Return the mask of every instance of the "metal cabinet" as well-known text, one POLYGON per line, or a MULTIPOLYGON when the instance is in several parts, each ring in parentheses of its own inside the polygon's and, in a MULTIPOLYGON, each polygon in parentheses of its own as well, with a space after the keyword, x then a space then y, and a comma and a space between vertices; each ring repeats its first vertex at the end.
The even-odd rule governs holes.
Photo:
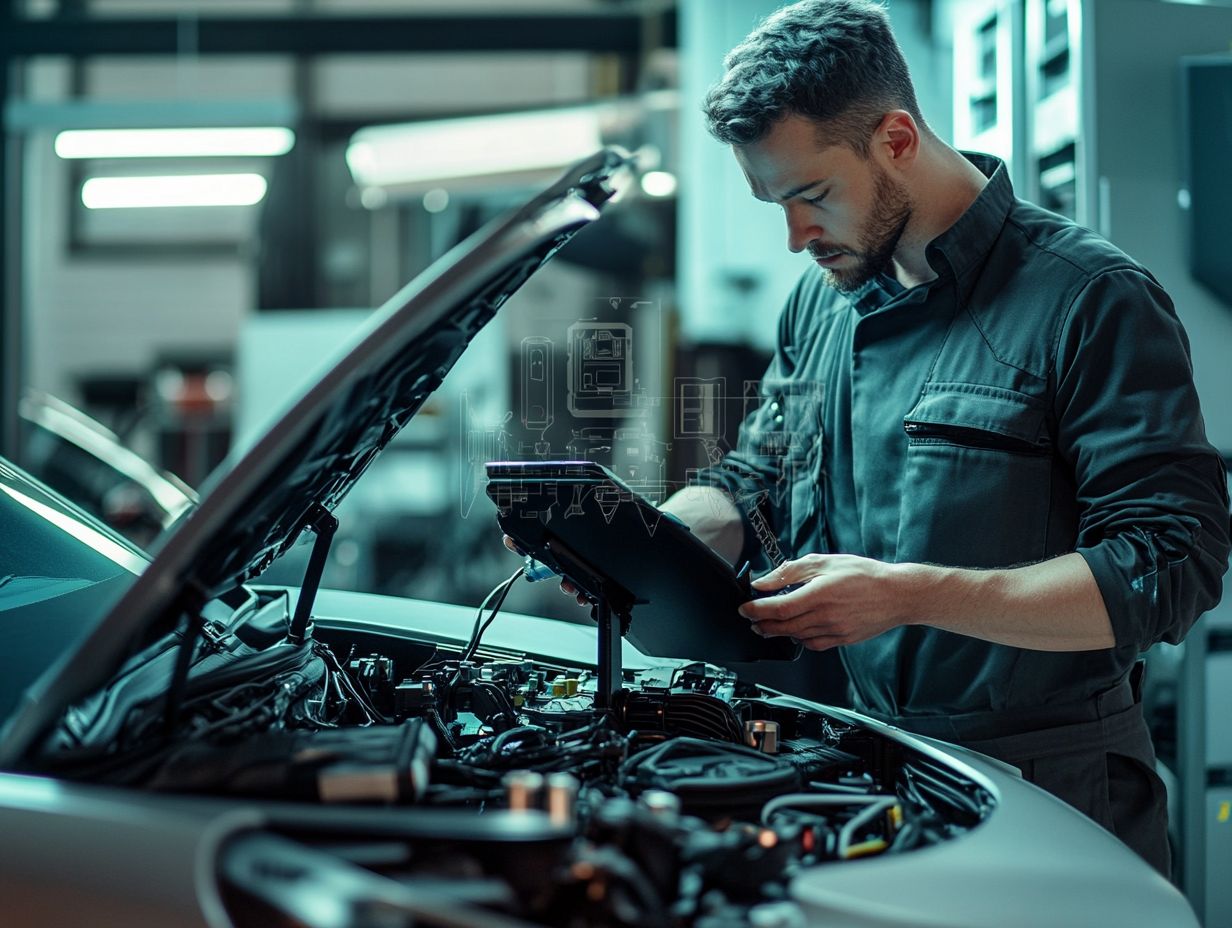
POLYGON ((1026 128, 1023 0, 976 0, 959 4, 953 10, 954 108, 953 112, 954 140, 957 148, 993 154, 1005 161, 1016 189, 1024 189, 1026 158, 1026 128))
POLYGON ((1226 877, 1232 870, 1232 594, 1228 589, 1223 602, 1192 629, 1184 646, 1178 707, 1179 759, 1183 823, 1180 861, 1182 886, 1207 928, 1232 925, 1232 885, 1226 877))
MULTIPOLYGON (((952 10, 954 65, 954 141, 958 147, 992 152, 1010 162, 1016 193, 1094 229, 1145 265, 1167 290, 1189 335, 1197 384, 1211 441, 1218 447, 1232 450, 1232 366, 1226 362, 1232 339, 1232 306, 1191 277, 1186 235, 1190 194, 1185 162, 1190 130, 1183 116, 1183 59, 1232 51, 1232 7, 1227 3, 1167 2, 1163 0, 953 0, 952 10)), ((1232 686, 1232 592, 1230 588, 1223 604, 1197 624, 1184 646, 1179 697, 1179 765, 1182 818, 1179 878, 1207 926, 1232 926, 1232 808, 1232 686)))
POLYGON ((1232 393, 1232 366, 1227 363, 1228 345, 1232 344, 1232 308, 1191 276, 1186 233, 1190 219, 1184 207, 1186 127, 1182 114, 1182 60, 1190 56, 1227 53, 1232 46, 1232 6, 1167 2, 1163 0, 1025 0, 1024 13, 1028 164, 1026 184, 1018 193, 1096 230, 1146 266, 1169 292, 1191 339, 1195 376, 1212 442, 1222 449, 1232 449, 1232 410, 1226 400, 1232 393))
POLYGON ((1089 178, 1080 175, 1079 166, 1086 147, 1081 107, 1091 88, 1083 84, 1082 69, 1087 54, 1083 42, 1083 3, 1079 0, 1027 0, 1025 11, 1026 80, 1030 133, 1026 191, 1029 198, 1049 209, 1088 225, 1090 221, 1080 209, 1080 184, 1084 195, 1089 178))

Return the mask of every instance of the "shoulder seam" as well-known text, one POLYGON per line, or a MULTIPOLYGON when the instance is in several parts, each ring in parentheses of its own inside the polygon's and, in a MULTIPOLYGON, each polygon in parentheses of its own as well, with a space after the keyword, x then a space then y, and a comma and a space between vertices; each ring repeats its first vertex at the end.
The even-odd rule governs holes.
POLYGON ((1047 244, 1033 237, 1023 224, 1011 215, 1007 217, 1006 222, 1018 229, 1032 246, 1066 263, 1087 278, 1080 291, 1096 277, 1105 273, 1118 270, 1131 270, 1140 273, 1144 273, 1140 265, 1127 256, 1125 260, 1117 262, 1109 266, 1093 270, 1084 267, 1065 254, 1054 249, 1047 244))
POLYGON ((1157 286, 1158 282, 1143 268, 1130 264, 1122 264, 1089 273, 1081 286, 1077 287, 1065 311, 1059 318, 1053 335, 1048 372, 1050 376, 1056 371, 1059 352, 1059 345, 1062 333, 1068 324, 1082 295, 1094 284, 1102 278, 1113 274, 1127 271, 1157 286))

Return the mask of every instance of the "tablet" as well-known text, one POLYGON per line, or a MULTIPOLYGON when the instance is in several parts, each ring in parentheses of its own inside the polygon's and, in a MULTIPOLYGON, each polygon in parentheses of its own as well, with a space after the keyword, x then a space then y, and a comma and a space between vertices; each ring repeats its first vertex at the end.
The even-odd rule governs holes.
POLYGON ((601 465, 586 461, 489 462, 487 493, 498 508, 498 524, 523 550, 582 590, 593 601, 605 595, 614 613, 629 618, 625 636, 643 653, 654 656, 705 660, 714 663, 795 659, 801 649, 789 638, 759 638, 737 608, 751 599, 747 573, 742 577, 676 517, 663 512, 601 465))

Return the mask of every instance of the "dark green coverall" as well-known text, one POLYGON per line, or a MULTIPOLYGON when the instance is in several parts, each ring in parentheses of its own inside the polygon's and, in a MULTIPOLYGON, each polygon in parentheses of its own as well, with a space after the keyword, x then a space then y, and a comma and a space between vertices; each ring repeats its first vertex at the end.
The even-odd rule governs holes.
MULTIPOLYGON (((1166 293, 1143 267, 1088 229, 1015 198, 1002 163, 986 156, 967 156, 991 179, 969 210, 925 251, 937 279, 908 290, 884 275, 850 296, 829 288, 817 266, 805 272, 781 315, 776 353, 762 384, 763 403, 743 423, 737 449, 698 479, 727 489, 746 513, 753 505, 767 518, 786 558, 813 552, 851 553, 893 562, 920 562, 972 568, 1009 568, 1076 551, 1088 561, 1111 618, 1117 646, 1107 650, 1065 653, 1024 650, 923 626, 907 626, 840 650, 855 708, 914 732, 962 743, 1021 767, 1025 775, 1109 828, 1165 873, 1169 870, 1164 797, 1131 668, 1155 641, 1179 642, 1199 615, 1218 602, 1229 553, 1229 507, 1223 461, 1206 439, 1185 335, 1166 293)), ((746 524, 746 555, 754 559, 763 545, 746 524)))

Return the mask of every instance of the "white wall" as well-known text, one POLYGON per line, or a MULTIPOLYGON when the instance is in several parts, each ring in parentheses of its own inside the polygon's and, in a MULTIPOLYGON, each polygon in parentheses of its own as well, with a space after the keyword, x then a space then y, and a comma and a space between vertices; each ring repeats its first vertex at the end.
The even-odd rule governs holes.
MULTIPOLYGON (((82 374, 142 374, 163 352, 228 350, 237 337, 241 320, 254 304, 255 283, 251 263, 239 254, 159 256, 70 252, 68 217, 78 191, 72 182, 70 165, 53 154, 54 130, 30 132, 23 147, 23 278, 28 384, 76 401, 75 383, 82 374)), ((209 61, 187 66, 163 59, 92 64, 88 70, 90 82, 108 99, 177 99, 194 92, 228 98, 275 96, 287 87, 285 66, 279 71, 265 62, 209 61)), ((66 97, 69 72, 67 62, 43 59, 27 68, 30 100, 50 103, 66 97)))

